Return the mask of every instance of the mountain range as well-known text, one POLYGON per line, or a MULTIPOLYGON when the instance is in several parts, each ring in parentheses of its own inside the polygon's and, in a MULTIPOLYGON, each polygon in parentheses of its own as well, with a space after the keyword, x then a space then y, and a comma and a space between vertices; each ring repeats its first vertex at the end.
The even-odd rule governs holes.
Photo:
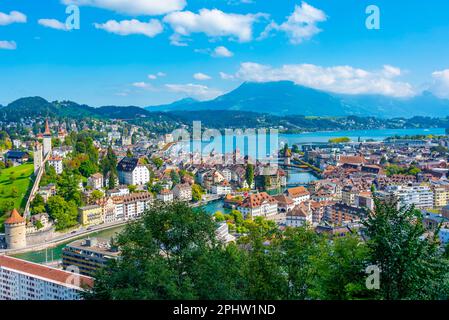
POLYGON ((296 85, 292 82, 281 81, 265 83, 244 83, 236 89, 213 100, 207 101, 199 101, 189 98, 177 101, 170 104, 142 108, 135 106, 105 106, 96 108, 70 101, 58 101, 50 102, 40 97, 29 97, 19 99, 5 106, 0 106, 0 120, 9 121, 18 121, 23 118, 43 116, 51 116, 76 118, 93 117, 126 120, 144 118, 148 120, 178 120, 179 116, 191 118, 200 111, 225 111, 234 117, 240 113, 248 113, 247 118, 253 113, 263 114, 281 117, 298 115, 326 117, 349 116, 387 118, 410 118, 415 116, 426 117, 449 117, 449 100, 439 98, 428 92, 409 98, 395 98, 378 95, 344 95, 331 93, 296 85))
POLYGON ((256 83, 244 83, 236 89, 213 100, 200 102, 192 99, 184 99, 171 104, 147 107, 145 109, 152 112, 222 110, 246 111, 271 114, 280 116, 291 115, 318 116, 372 116, 384 118, 421 116, 438 117, 444 117, 449 116, 449 100, 439 98, 427 91, 419 95, 409 98, 396 98, 379 95, 347 95, 331 93, 297 85, 289 81, 278 81, 280 82, 256 83))

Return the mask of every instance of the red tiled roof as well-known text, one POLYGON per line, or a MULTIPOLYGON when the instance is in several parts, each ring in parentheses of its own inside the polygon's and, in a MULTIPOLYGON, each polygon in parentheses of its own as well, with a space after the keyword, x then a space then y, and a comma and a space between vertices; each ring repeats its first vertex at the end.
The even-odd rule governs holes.
MULTIPOLYGON (((69 272, 52 268, 46 266, 7 256, 0 256, 0 267, 3 267, 19 271, 25 273, 43 278, 56 282, 63 284, 66 283, 73 285, 70 281, 69 277, 73 277, 73 274, 69 272)), ((93 287, 93 278, 85 276, 79 276, 80 282, 80 288, 89 287, 93 287)))
POLYGON ((293 198, 303 196, 309 195, 310 194, 308 190, 304 187, 300 186, 300 187, 291 188, 287 190, 288 195, 293 198))
POLYGON ((252 194, 246 198, 243 202, 241 206, 244 207, 249 208, 260 207, 263 202, 268 201, 270 204, 277 203, 277 202, 273 197, 264 192, 256 194, 252 194))
POLYGON ((11 224, 24 223, 25 221, 25 219, 20 215, 16 209, 13 209, 10 216, 4 223, 7 224, 11 224))

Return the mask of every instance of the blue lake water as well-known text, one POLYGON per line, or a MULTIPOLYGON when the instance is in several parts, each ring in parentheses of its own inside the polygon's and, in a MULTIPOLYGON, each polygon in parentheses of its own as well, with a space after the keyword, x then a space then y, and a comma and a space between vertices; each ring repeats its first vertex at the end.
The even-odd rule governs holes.
POLYGON ((237 137, 235 136, 226 137, 224 136, 220 139, 211 138, 208 142, 203 136, 203 141, 182 142, 174 146, 172 151, 176 152, 182 149, 187 152, 197 152, 201 148, 203 154, 208 154, 213 151, 223 153, 230 153, 238 148, 243 155, 249 155, 253 158, 261 159, 269 155, 274 155, 280 146, 286 143, 290 145, 296 144, 319 143, 326 143, 330 139, 340 137, 349 137, 353 142, 370 140, 381 141, 389 137, 396 136, 431 135, 445 135, 445 128, 431 128, 429 129, 389 129, 367 130, 338 131, 328 132, 314 132, 295 134, 281 134, 277 136, 267 133, 262 135, 260 132, 256 135, 248 137, 242 136, 237 137))
POLYGON ((394 136, 433 135, 445 135, 445 129, 441 128, 432 128, 430 129, 390 129, 368 130, 341 131, 329 132, 315 132, 296 134, 284 134, 279 137, 281 141, 286 141, 290 144, 288 145, 306 143, 317 143, 328 142, 329 139, 340 137, 347 137, 354 141, 362 141, 372 139, 378 141, 394 136))

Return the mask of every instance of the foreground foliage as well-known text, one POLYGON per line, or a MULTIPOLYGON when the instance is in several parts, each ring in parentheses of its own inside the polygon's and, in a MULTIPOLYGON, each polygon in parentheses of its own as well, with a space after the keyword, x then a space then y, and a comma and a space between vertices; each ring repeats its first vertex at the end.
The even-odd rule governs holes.
POLYGON ((271 299, 317 299, 334 300, 357 299, 444 299, 448 297, 448 280, 449 270, 445 252, 441 251, 433 237, 427 237, 418 213, 413 209, 396 209, 396 204, 383 204, 378 202, 376 211, 366 220, 364 238, 356 234, 341 238, 331 239, 308 228, 291 228, 281 231, 273 224, 259 218, 245 225, 245 233, 236 243, 225 246, 218 242, 215 236, 216 223, 204 212, 180 203, 166 205, 158 204, 146 213, 143 219, 128 226, 115 242, 122 251, 120 259, 112 262, 97 274, 94 289, 84 294, 87 299, 271 299), (380 268, 380 289, 370 290, 366 287, 367 267, 375 265, 380 268))

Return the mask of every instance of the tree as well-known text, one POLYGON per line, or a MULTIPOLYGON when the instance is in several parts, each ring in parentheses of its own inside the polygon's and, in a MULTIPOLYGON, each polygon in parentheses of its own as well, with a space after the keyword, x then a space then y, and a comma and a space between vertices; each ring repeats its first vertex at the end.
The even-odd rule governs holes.
POLYGON ((63 230, 71 227, 77 225, 77 219, 78 215, 77 208, 76 204, 72 201, 67 202, 63 197, 57 195, 49 198, 46 205, 49 216, 56 222, 55 224, 56 230, 63 230))
POLYGON ((364 223, 366 230, 366 234, 369 239, 367 243, 371 257, 371 264, 378 266, 381 270, 380 287, 378 298, 391 300, 406 299, 435 299, 448 298, 448 262, 444 257, 444 253, 439 250, 439 245, 436 238, 428 235, 422 221, 422 213, 412 207, 398 207, 397 202, 382 202, 375 199, 375 211, 364 223))
POLYGON ((71 171, 65 169, 61 175, 58 180, 57 185, 58 195, 62 196, 66 201, 74 201, 78 206, 82 206, 82 201, 81 192, 79 188, 81 182, 81 178, 77 175, 71 171))
POLYGON ((153 157, 151 160, 153 164, 158 168, 156 169, 160 169, 162 167, 163 163, 164 163, 162 159, 158 157, 153 157))
POLYGON ((297 144, 293 144, 295 145, 292 145, 292 149, 291 149, 293 153, 299 153, 300 151, 300 150, 297 144))
POLYGON ((92 290, 83 294, 86 299, 234 299, 243 298, 241 284, 245 282, 240 263, 244 261, 241 251, 234 247, 225 248, 215 240, 215 224, 207 213, 201 210, 196 210, 183 203, 173 203, 171 204, 157 204, 144 214, 141 221, 134 222, 126 227, 125 231, 118 236, 115 243, 121 249, 121 258, 113 261, 103 270, 98 274, 92 290))
POLYGON ((129 149, 127 149, 126 157, 131 158, 135 157, 134 156, 131 150, 129 149))
POLYGON ((254 165, 249 163, 246 168, 246 180, 248 184, 248 185, 251 189, 251 187, 254 181, 254 165))
POLYGON ((36 194, 36 195, 30 205, 30 210, 32 215, 33 215, 46 212, 45 207, 45 202, 43 198, 40 194, 36 194))
POLYGON ((96 202, 104 197, 104 193, 99 190, 93 190, 90 196, 90 203, 92 204, 96 203, 96 202))
POLYGON ((202 195, 204 194, 204 190, 203 189, 200 185, 196 184, 193 184, 192 187, 192 199, 194 202, 198 202, 202 200, 202 195))
POLYGON ((173 183, 175 185, 180 183, 180 177, 178 173, 177 174, 176 170, 171 170, 170 172, 170 176, 173 183))

